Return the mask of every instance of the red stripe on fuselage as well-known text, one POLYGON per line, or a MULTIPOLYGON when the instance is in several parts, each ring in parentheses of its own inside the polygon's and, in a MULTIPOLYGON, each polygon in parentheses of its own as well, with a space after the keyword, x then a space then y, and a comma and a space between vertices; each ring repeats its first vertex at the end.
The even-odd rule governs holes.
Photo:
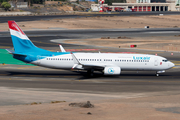
POLYGON ((13 30, 17 31, 23 34, 24 36, 25 34, 19 27, 16 23, 15 21, 8 21, 9 28, 13 30))

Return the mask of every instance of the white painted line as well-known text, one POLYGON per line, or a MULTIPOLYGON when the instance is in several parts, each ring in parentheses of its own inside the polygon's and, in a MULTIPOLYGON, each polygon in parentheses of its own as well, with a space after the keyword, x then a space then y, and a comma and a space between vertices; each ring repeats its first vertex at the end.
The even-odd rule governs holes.
POLYGON ((158 31, 160 32, 156 31, 158 32, 142 32, 145 33, 155 34, 162 33, 179 33, 180 35, 180 32, 178 31, 158 31))

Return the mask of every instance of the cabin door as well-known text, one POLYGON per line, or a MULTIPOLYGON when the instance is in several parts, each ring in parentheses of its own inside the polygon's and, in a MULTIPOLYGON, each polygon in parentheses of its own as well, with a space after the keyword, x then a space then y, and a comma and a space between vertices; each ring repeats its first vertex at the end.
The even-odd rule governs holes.
POLYGON ((156 56, 154 59, 154 65, 157 66, 158 66, 158 58, 156 56))

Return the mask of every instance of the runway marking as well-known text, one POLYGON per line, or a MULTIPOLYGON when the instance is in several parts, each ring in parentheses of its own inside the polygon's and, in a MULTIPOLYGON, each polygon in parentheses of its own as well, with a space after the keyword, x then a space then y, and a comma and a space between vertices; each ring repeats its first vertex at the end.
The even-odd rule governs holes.
POLYGON ((174 63, 180 63, 180 61, 171 61, 174 63))
MULTIPOLYGON (((152 82, 157 83, 180 83, 180 81, 179 80, 173 81, 168 80, 170 81, 157 80, 153 81, 154 80, 151 81, 147 80, 149 81, 139 80, 133 80, 125 79, 120 81, 116 80, 106 80, 108 81, 104 80, 98 80, 98 83, 116 83, 114 82, 119 83, 131 83, 129 82, 134 83, 132 82, 137 83, 154 83, 152 82)), ((6 78, 0 78, 0 79, 7 80, 21 80, 26 81, 26 79, 22 78, 8 77, 4 77, 6 78)), ((97 83, 97 80, 74 80, 73 81, 74 82, 84 82, 97 83)), ((63 81, 70 82, 72 81, 72 80, 62 80, 64 79, 60 80, 58 79, 59 82, 63 81)), ((33 79, 33 81, 39 81, 39 79, 33 79)), ((52 81, 57 81, 57 78, 53 79, 55 80, 49 80, 52 81)))
POLYGON ((50 78, 51 77, 62 77, 60 76, 46 76, 50 78))
POLYGON ((7 76, 7 74, 0 74, 0 76, 7 76))
POLYGON ((9 45, 9 43, 2 43, 1 41, 0 45, 1 44, 9 45))
MULTIPOLYGON (((158 31, 160 32, 157 31, 155 32, 147 32, 150 33, 154 34, 157 33, 155 34, 160 33, 179 33, 179 31, 158 31)), ((145 33, 147 33, 146 31, 145 33)))
POLYGON ((27 76, 25 75, 12 75, 15 76, 27 76))
POLYGON ((31 41, 34 42, 38 43, 47 44, 58 45, 57 43, 48 43, 40 41, 31 41))
POLYGON ((79 76, 64 76, 62 77, 68 78, 72 78, 76 77, 77 78, 79 76))
POLYGON ((35 68, 40 66, 28 66, 26 67, 20 67, 16 69, 20 69, 31 68, 35 68))
POLYGON ((37 77, 39 75, 27 75, 27 77, 37 77))
POLYGON ((3 49, 11 48, 13 47, 7 46, 1 46, 0 48, 3 49))

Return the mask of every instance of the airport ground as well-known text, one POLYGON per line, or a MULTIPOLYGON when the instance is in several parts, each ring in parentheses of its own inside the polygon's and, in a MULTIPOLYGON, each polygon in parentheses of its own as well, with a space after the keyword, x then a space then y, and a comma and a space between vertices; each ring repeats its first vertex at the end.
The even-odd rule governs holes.
MULTIPOLYGON (((19 16, 22 18, 17 19, 18 24, 23 28, 21 29, 28 30, 47 29, 113 29, 132 28, 145 28, 143 27, 148 26, 151 28, 176 28, 180 27, 180 15, 157 15, 141 16, 137 15, 123 16, 107 16, 90 16, 86 15, 88 16, 72 16, 72 18, 64 17, 56 17, 52 19, 47 19, 48 17, 45 19, 43 19, 44 17, 37 19, 39 20, 33 21, 26 21, 27 19, 22 19, 23 16, 19 16), (22 20, 23 20, 25 21, 21 21, 22 20)), ((2 21, 0 19, 1 31, 7 31, 8 29, 7 22, 8 20, 6 16, 2 21)), ((13 20, 13 16, 12 18, 9 20, 13 20)))
MULTIPOLYGON (((34 66, 14 65, 10 64, 0 65, 0 93, 1 97, 0 102, 0 119, 8 120, 11 119, 19 120, 24 119, 56 119, 67 120, 76 119, 80 120, 87 119, 98 119, 100 120, 105 119, 109 120, 114 119, 120 119, 137 120, 141 119, 146 120, 157 120, 161 119, 166 120, 180 120, 180 86, 179 79, 180 81, 179 57, 180 55, 178 46, 180 30, 179 28, 173 28, 174 24, 169 25, 172 27, 153 29, 143 29, 141 26, 140 29, 89 29, 77 30, 62 29, 62 27, 57 27, 53 29, 43 30, 42 31, 36 23, 38 30, 34 29, 25 32, 30 38, 36 46, 53 51, 58 51, 59 49, 58 44, 61 43, 65 49, 71 51, 75 50, 82 51, 94 50, 93 52, 109 52, 132 53, 157 54, 165 57, 176 64, 176 67, 165 72, 158 77, 155 76, 155 72, 151 71, 123 71, 121 75, 117 76, 104 76, 100 73, 96 72, 94 77, 90 78, 87 76, 86 72, 80 71, 79 72, 60 70, 56 70, 34 66), (96 107, 92 108, 82 108, 69 106, 70 103, 86 102, 89 101, 96 107), (138 48, 129 48, 129 44, 138 44, 138 48), (150 49, 151 47, 155 48, 164 46, 164 49, 155 49, 157 50, 148 49, 148 44, 150 49), (165 46, 178 47, 167 50, 165 46), (101 37, 109 37, 113 39, 101 39, 101 37), (59 103, 50 103, 53 101, 63 101, 59 103), (97 41, 106 41, 105 43, 97 41), (147 45, 143 43, 147 41, 147 45), (124 38, 118 38, 120 36, 124 38), (141 47, 141 45, 146 47, 141 47), (87 114, 89 112, 92 114, 87 114)), ((10 36, 7 31, 0 32, 0 48, 12 48, 12 44, 10 36)), ((19 23, 19 24, 27 26, 27 23, 23 22, 23 24, 19 23)), ((171 17, 168 19, 176 19, 171 17)), ((79 23, 83 22, 79 19, 79 23)))

